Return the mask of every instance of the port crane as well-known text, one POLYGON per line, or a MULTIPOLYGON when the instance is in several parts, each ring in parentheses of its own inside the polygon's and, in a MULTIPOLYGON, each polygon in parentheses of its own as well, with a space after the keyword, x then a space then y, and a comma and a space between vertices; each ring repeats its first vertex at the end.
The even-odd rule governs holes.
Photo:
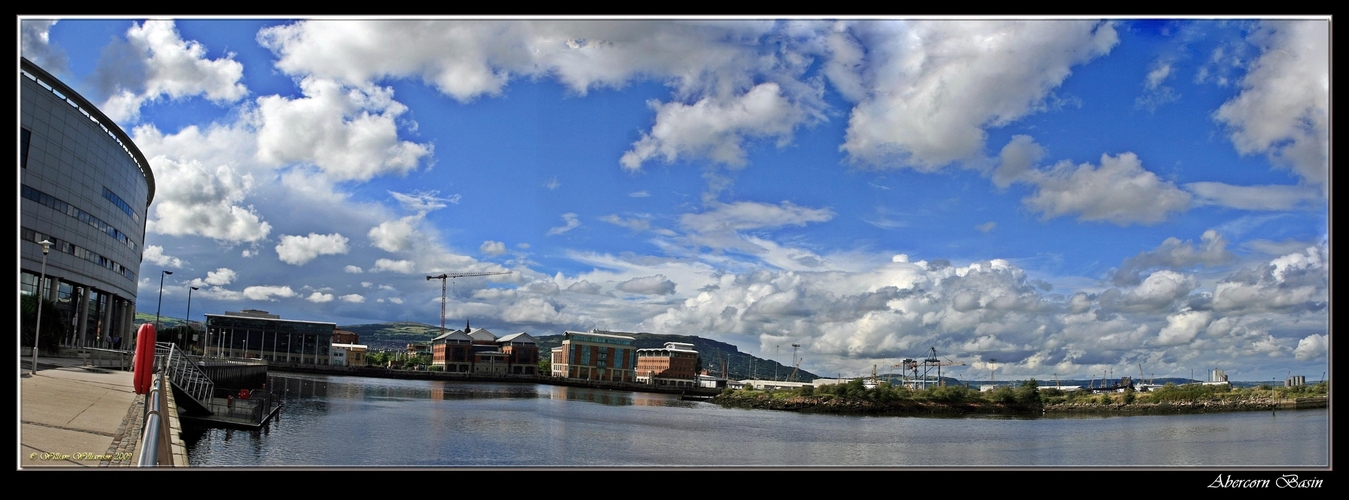
POLYGON ((446 302, 446 283, 448 279, 467 277, 472 277, 511 274, 510 272, 469 272, 467 273, 442 273, 438 275, 430 275, 426 276, 426 280, 438 279, 442 281, 441 291, 440 334, 444 336, 445 330, 446 302))
POLYGON ((922 382, 922 388, 926 389, 928 384, 930 370, 936 367, 937 373, 937 377, 940 385, 944 386, 944 380, 941 379, 941 367, 946 366, 965 366, 967 363, 952 360, 948 358, 944 361, 938 358, 934 347, 930 347, 929 356, 921 361, 912 359, 904 359, 902 365, 904 370, 912 372, 915 381, 912 388, 917 389, 917 382, 919 379, 918 371, 919 367, 923 367, 922 382))

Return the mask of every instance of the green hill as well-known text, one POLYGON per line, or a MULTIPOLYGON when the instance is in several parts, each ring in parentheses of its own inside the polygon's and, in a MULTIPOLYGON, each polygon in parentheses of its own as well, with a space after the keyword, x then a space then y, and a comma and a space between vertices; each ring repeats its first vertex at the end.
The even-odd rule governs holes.
MULTIPOLYGON (((160 329, 166 329, 181 326, 185 324, 184 319, 164 316, 160 316, 159 321, 160 329)), ((146 313, 136 312, 133 322, 133 331, 139 328, 139 325, 144 323, 155 324, 155 315, 146 313)), ((200 322, 194 322, 194 324, 200 325, 200 322)))
MULTIPOLYGON (((339 329, 353 332, 359 334, 359 342, 373 350, 404 350, 409 343, 427 343, 440 334, 440 327, 412 322, 388 323, 350 325, 338 326, 339 329)), ((455 327, 447 326, 445 331, 452 331, 455 327)))

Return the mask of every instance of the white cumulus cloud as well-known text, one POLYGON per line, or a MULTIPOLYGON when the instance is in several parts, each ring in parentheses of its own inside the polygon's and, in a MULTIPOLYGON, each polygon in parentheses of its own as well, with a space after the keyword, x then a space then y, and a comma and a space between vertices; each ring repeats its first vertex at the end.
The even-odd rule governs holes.
POLYGON ((1328 179, 1330 60, 1330 20, 1291 20, 1287 21, 1265 21, 1250 37, 1251 42, 1262 49, 1262 55, 1251 64, 1240 84, 1241 93, 1222 105, 1214 115, 1215 119, 1231 128, 1230 138, 1238 151, 1244 154, 1266 153, 1277 162, 1290 168, 1311 185, 1325 185, 1328 179))
POLYGON ((143 259, 152 263, 160 266, 178 268, 182 267, 183 262, 178 258, 163 254, 163 247, 156 245, 146 245, 142 255, 143 259))
POLYGON ((405 274, 411 274, 415 273, 415 262, 408 260, 377 259, 375 266, 371 268, 371 272, 393 272, 405 274))
POLYGON ((276 246, 276 250, 281 261, 295 265, 302 265, 307 263, 320 255, 337 255, 347 253, 348 238, 338 233, 323 235, 311 233, 307 236, 287 235, 281 236, 281 243, 276 246))
POLYGON ((264 301, 271 301, 277 298, 289 298, 298 295, 288 286, 252 286, 244 288, 243 296, 249 300, 264 301))
POLYGON ((393 100, 393 89, 377 87, 349 88, 332 81, 307 78, 300 82, 303 97, 293 99, 276 95, 262 97, 257 100, 257 152, 259 160, 272 165, 297 164, 313 165, 333 179, 366 181, 378 175, 392 174, 404 175, 416 169, 422 160, 433 152, 430 145, 398 140, 397 118, 408 110, 406 106, 393 100))
POLYGON ((208 167, 195 160, 180 161, 157 155, 149 160, 156 174, 157 188, 152 219, 147 221, 147 231, 174 236, 199 235, 230 243, 258 241, 266 237, 272 226, 262 219, 254 207, 241 205, 245 197, 253 188, 253 177, 226 165, 208 167))
POLYGON ((420 221, 422 217, 418 215, 413 215, 396 220, 386 221, 371 229, 367 234, 373 245, 388 252, 397 252, 410 249, 418 235, 415 227, 420 221))
POLYGON ((194 41, 183 41, 172 20, 148 20, 141 24, 134 24, 126 33, 124 42, 119 41, 105 49, 95 73, 97 83, 109 98, 99 108, 112 119, 121 122, 136 120, 143 104, 166 97, 173 99, 201 95, 218 104, 234 103, 247 95, 247 89, 240 81, 243 75, 243 65, 232 59, 233 53, 218 59, 207 59, 204 45, 194 41))
POLYGON ((479 251, 484 254, 494 256, 504 254, 506 251, 504 243, 498 241, 486 240, 480 246, 479 251))
POLYGON ((1164 221, 1171 213, 1184 211, 1189 208, 1192 196, 1168 181, 1163 181, 1155 174, 1142 168, 1140 161, 1134 153, 1124 153, 1117 156, 1103 154, 1099 168, 1089 164, 1074 166, 1068 161, 1061 162, 1049 170, 1037 172, 1032 182, 1038 186, 1037 192, 1023 201, 1027 206, 1047 218, 1076 214, 1079 220, 1108 222, 1123 226, 1134 224, 1154 224, 1164 221))
POLYGON ((1294 351, 1295 358, 1301 361, 1311 360, 1325 357, 1329 351, 1328 340, 1328 335, 1320 334, 1314 334, 1300 339, 1294 351))
POLYGON ((809 117, 784 97, 776 83, 764 83, 733 99, 724 100, 707 97, 693 104, 648 102, 657 113, 655 125, 622 156, 621 163, 626 170, 639 170, 646 161, 658 157, 671 164, 683 156, 706 158, 713 162, 734 167, 743 167, 746 163, 746 153, 742 145, 748 140, 758 138, 773 138, 780 147, 788 144, 795 128, 809 117))
POLYGON ((954 162, 975 158, 981 153, 986 137, 985 127, 1005 125, 1046 107, 1051 92, 1071 74, 1071 68, 1108 53, 1119 40, 1112 24, 1092 21, 969 21, 956 21, 859 24, 854 26, 857 36, 870 51, 864 57, 870 61, 862 78, 866 94, 852 111, 843 150, 856 161, 877 167, 908 167, 932 172, 954 162))
POLYGON ((676 284, 663 275, 655 275, 651 276, 634 278, 620 283, 616 285, 616 289, 630 293, 652 295, 669 295, 675 292, 676 284))

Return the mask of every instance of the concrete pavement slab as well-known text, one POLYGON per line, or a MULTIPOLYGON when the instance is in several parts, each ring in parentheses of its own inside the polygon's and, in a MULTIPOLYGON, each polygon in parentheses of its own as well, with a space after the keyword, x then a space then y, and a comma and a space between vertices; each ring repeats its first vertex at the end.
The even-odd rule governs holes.
POLYGON ((75 467, 96 467, 110 459, 122 458, 121 463, 131 462, 130 457, 107 457, 118 452, 114 445, 135 437, 119 435, 126 430, 123 426, 129 415, 129 409, 137 403, 132 374, 127 372, 71 367, 58 367, 39 370, 35 375, 20 377, 20 453, 18 459, 18 468, 75 467))

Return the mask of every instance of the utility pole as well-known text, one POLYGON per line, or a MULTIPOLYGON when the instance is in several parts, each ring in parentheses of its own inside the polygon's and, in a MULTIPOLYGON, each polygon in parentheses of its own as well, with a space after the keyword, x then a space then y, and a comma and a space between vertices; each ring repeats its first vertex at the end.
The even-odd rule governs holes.
POLYGON ((426 280, 439 279, 442 281, 442 289, 440 318, 441 322, 440 329, 440 334, 444 336, 446 309, 446 285, 447 279, 463 277, 471 277, 510 274, 510 272, 479 272, 477 273, 442 273, 439 275, 430 275, 426 276, 426 280))

